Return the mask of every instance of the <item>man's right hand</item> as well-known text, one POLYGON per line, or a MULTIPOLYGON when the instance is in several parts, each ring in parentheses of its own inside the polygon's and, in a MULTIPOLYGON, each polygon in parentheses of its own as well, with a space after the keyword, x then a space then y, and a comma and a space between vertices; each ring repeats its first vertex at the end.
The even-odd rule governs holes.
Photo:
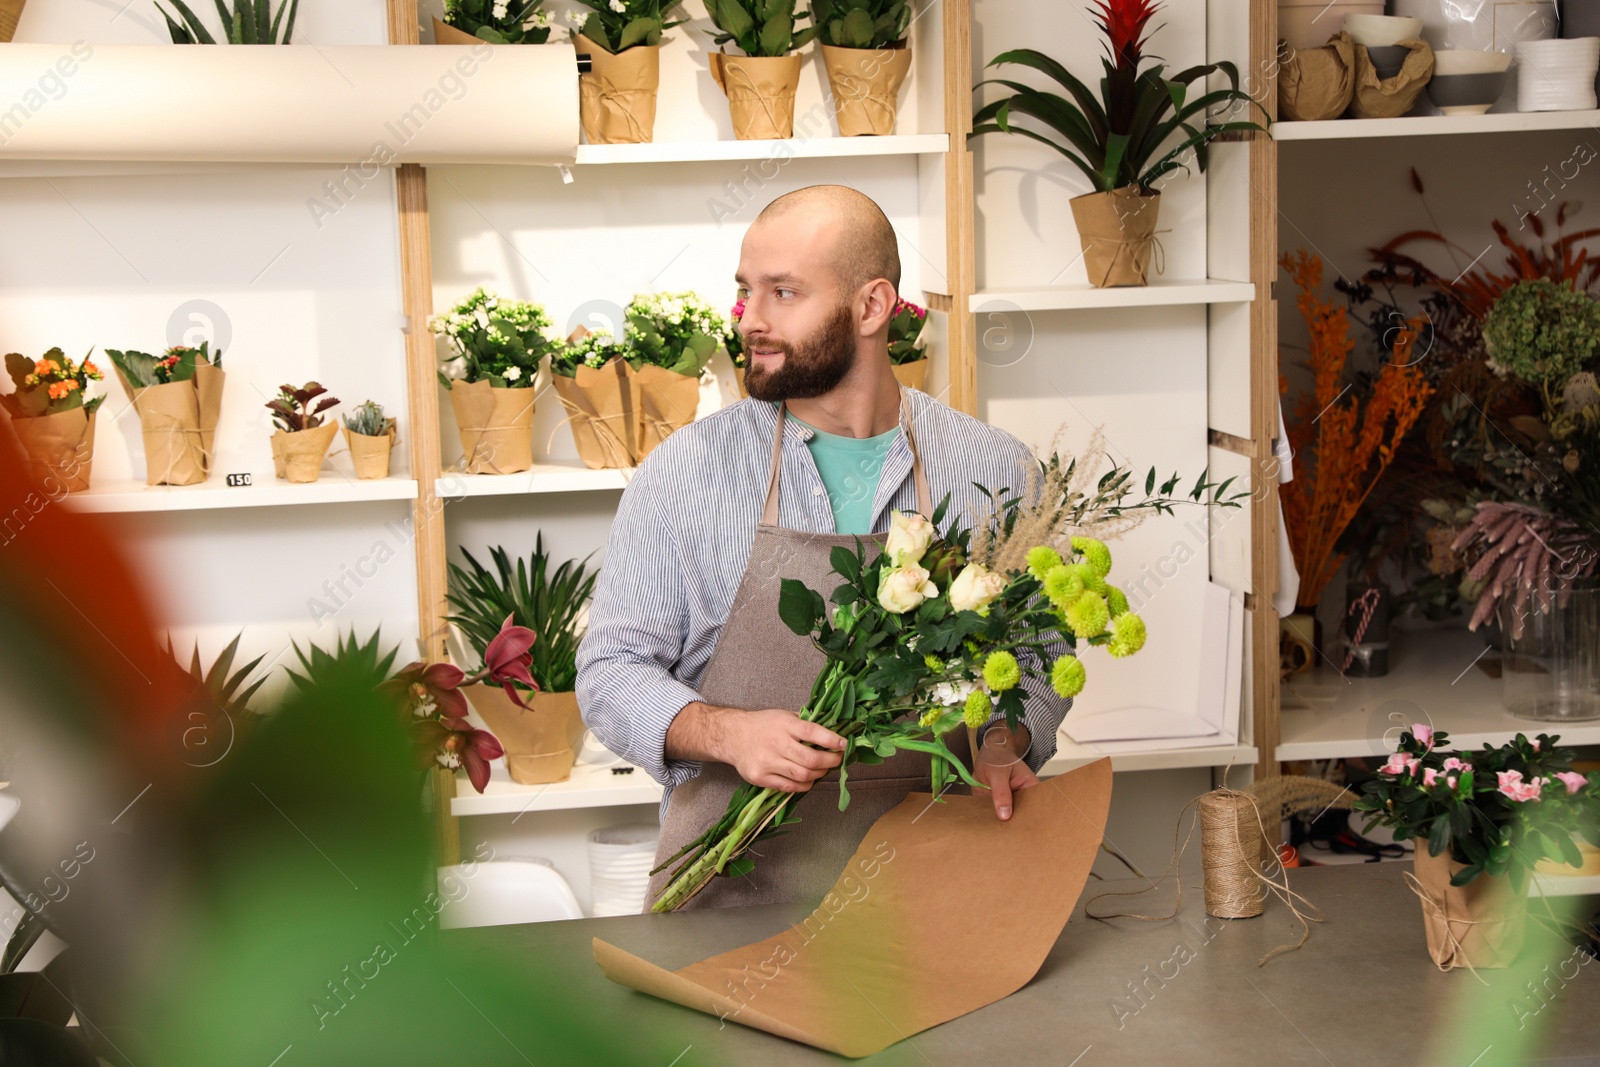
POLYGON ((720 762, 733 766, 744 780, 760 788, 771 788, 786 792, 805 792, 830 770, 840 765, 847 742, 842 737, 817 724, 802 720, 793 712, 776 709, 749 711, 693 702, 681 709, 667 730, 665 753, 668 758, 720 762))

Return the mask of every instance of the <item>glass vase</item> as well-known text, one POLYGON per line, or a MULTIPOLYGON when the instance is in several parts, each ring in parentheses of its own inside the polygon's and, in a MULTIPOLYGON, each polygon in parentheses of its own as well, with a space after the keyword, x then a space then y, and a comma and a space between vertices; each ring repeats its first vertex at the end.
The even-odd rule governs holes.
POLYGON ((1504 706, 1516 717, 1543 722, 1570 722, 1600 719, 1600 584, 1591 578, 1575 581, 1567 592, 1555 594, 1548 609, 1532 611, 1523 619, 1522 633, 1514 638, 1509 620, 1501 620, 1506 634, 1502 673, 1504 706))

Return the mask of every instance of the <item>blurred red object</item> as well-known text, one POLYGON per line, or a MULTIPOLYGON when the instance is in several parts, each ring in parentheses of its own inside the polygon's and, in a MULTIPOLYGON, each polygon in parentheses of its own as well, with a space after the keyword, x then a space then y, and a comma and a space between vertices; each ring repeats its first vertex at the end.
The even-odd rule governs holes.
POLYGON ((1279 846, 1279 853, 1282 864, 1285 868, 1297 868, 1301 866, 1298 850, 1291 844, 1284 843, 1279 846))

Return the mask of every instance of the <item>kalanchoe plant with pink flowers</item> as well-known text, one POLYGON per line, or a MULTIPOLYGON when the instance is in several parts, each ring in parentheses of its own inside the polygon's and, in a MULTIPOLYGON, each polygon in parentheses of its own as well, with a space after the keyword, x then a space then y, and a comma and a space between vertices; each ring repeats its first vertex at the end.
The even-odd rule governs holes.
POLYGON ((1559 738, 1543 734, 1531 740, 1521 733, 1505 745, 1485 745, 1476 754, 1445 751, 1448 735, 1419 723, 1402 733, 1399 746, 1373 780, 1365 783, 1356 810, 1372 813, 1365 829, 1381 824, 1391 829, 1396 840, 1418 839, 1434 857, 1449 850, 1452 859, 1464 866, 1451 877, 1451 885, 1463 886, 1482 875, 1506 875, 1518 889, 1535 863, 1550 858, 1578 867, 1583 861, 1573 835, 1600 847, 1600 774, 1583 775, 1572 770, 1573 750, 1555 746, 1559 738))
POLYGON ((899 365, 915 362, 925 358, 922 340, 922 334, 926 323, 927 309, 903 299, 898 298, 889 324, 888 339, 888 352, 892 364, 899 365))

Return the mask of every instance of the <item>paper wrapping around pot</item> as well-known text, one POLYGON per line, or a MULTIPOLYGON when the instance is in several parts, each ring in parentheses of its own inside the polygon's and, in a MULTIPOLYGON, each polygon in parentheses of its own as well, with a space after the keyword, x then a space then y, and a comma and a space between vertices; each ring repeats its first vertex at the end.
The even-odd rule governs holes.
POLYGON ((1480 876, 1463 887, 1450 886, 1450 878, 1464 867, 1444 852, 1437 856, 1430 855, 1426 841, 1419 838, 1414 854, 1415 886, 1411 887, 1420 898, 1429 954, 1442 970, 1465 966, 1473 968, 1502 968, 1514 962, 1525 941, 1527 893, 1513 890, 1508 876, 1480 876))
POLYGON ((892 364, 891 369, 897 381, 904 386, 926 392, 926 376, 929 359, 925 358, 901 364, 892 364))
POLYGON ((25 6, 26 0, 0 0, 0 43, 7 43, 11 41, 23 10, 25 6))
POLYGON ((518 784, 547 784, 568 780, 584 731, 575 692, 538 692, 522 694, 532 711, 518 707, 501 687, 479 683, 460 687, 463 693, 505 750, 508 773, 518 784))
POLYGON ((1089 282, 1096 287, 1141 286, 1147 285, 1150 262, 1158 247, 1155 231, 1159 214, 1160 194, 1141 195, 1134 186, 1128 186, 1108 192, 1092 193, 1072 198, 1069 202, 1078 230, 1089 282))
POLYGON ((1012 820, 999 823, 989 796, 947 796, 937 804, 927 793, 913 793, 874 824, 815 913, 774 937, 671 972, 595 938, 596 961, 610 980, 691 1008, 850 1057, 867 1056, 927 1029, 1000 1000, 1031 981, 1058 939, 1080 896, 1102 839, 1113 784, 1109 760, 1105 758, 1016 794, 1012 820))
POLYGON ((388 478, 390 469, 390 455, 396 435, 396 421, 393 417, 385 419, 385 432, 378 435, 369 435, 354 433, 346 425, 344 433, 357 478, 365 480, 388 478))
POLYGON ((1339 118, 1350 105, 1353 96, 1355 77, 1355 45, 1348 33, 1340 32, 1324 46, 1311 49, 1289 50, 1287 58, 1280 66, 1278 84, 1280 119, 1293 121, 1319 121, 1339 118))
POLYGON ((857 49, 820 45, 828 76, 841 136, 874 135, 890 135, 894 131, 898 94, 910 69, 911 53, 908 41, 880 49, 857 49))
POLYGON ((624 468, 635 465, 638 447, 640 398, 638 380, 625 360, 617 356, 598 369, 579 365, 573 378, 555 375, 553 381, 558 395, 567 411, 576 447, 583 462, 590 469, 624 468))
POLYGON ((1384 118, 1401 116, 1410 111, 1432 77, 1435 64, 1433 52, 1427 42, 1419 38, 1410 38, 1397 43, 1410 50, 1398 74, 1391 78, 1380 78, 1365 46, 1355 45, 1355 72, 1354 89, 1350 112, 1355 118, 1384 118))
POLYGON ((139 415, 146 461, 146 484, 190 485, 204 481, 209 475, 215 432, 220 411, 225 372, 207 363, 196 367, 194 377, 187 381, 165 383, 134 389, 118 369, 117 374, 139 415))
POLYGON ((298 485, 318 481, 321 467, 338 427, 337 422, 329 421, 313 428, 295 432, 279 430, 272 435, 271 442, 276 476, 298 485))
POLYGON ((733 129, 737 139, 786 139, 793 137, 794 105, 803 58, 797 53, 779 57, 752 57, 732 56, 718 52, 709 54, 709 66, 714 79, 728 97, 733 129))
POLYGON ((671 433, 693 421, 698 408, 700 387, 698 376, 682 375, 658 366, 645 365, 633 373, 638 384, 639 416, 638 445, 635 456, 636 463, 641 462, 671 433))
POLYGON ((591 144, 618 143, 647 143, 652 141, 659 82, 659 47, 640 45, 613 54, 580 33, 574 33, 576 52, 589 54, 591 62, 591 72, 580 75, 580 115, 584 137, 591 144))
POLYGON ((485 43, 480 38, 449 25, 434 16, 432 22, 434 33, 434 43, 442 45, 465 45, 470 46, 485 43))
POLYGON ((53 494, 58 491, 52 482, 59 482, 66 492, 81 492, 89 489, 94 443, 95 412, 86 416, 82 407, 36 417, 12 417, 11 425, 27 456, 31 477, 53 494))
POLYGON ((496 388, 486 381, 470 382, 452 381, 450 396, 463 451, 462 470, 470 474, 508 474, 528 470, 532 465, 532 424, 535 407, 535 390, 531 388, 496 388))

